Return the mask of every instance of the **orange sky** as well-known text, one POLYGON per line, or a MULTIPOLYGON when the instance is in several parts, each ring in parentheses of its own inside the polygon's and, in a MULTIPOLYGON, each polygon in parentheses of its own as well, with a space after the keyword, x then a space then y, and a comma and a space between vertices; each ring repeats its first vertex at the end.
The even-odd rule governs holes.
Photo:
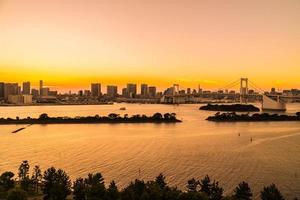
POLYGON ((0 81, 13 82, 31 81, 35 84, 40 78, 50 85, 55 85, 59 89, 80 88, 88 88, 91 82, 100 82, 104 85, 109 84, 117 84, 121 86, 128 82, 145 83, 153 84, 163 88, 176 82, 185 87, 196 87, 200 83, 204 88, 213 89, 219 88, 242 76, 247 77, 261 87, 268 89, 272 86, 279 88, 300 87, 300 0, 251 0, 247 1, 231 0, 130 0, 0 0, 0 81))

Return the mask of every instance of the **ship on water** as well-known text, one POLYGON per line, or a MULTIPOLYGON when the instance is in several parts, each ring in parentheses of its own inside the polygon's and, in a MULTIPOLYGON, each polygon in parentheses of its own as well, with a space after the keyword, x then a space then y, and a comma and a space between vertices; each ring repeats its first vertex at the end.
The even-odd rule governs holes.
POLYGON ((275 97, 277 99, 273 99, 273 98, 266 95, 263 95, 262 102, 262 110, 269 111, 267 110, 272 111, 286 111, 286 104, 282 99, 281 100, 279 96, 275 97))

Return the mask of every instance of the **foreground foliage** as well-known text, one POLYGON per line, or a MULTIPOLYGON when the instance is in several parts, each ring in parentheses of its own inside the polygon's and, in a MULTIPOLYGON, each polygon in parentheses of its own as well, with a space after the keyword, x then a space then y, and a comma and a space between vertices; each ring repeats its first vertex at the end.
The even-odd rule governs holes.
MULTIPOLYGON (((70 179, 66 172, 61 169, 57 169, 53 167, 48 169, 42 174, 39 166, 35 166, 31 178, 29 175, 30 167, 28 161, 23 161, 19 168, 18 179, 15 181, 13 172, 4 172, 0 177, 0 199, 13 200, 26 200, 34 195, 35 199, 54 200, 63 200, 67 199, 82 200, 251 200, 253 196, 250 186, 244 181, 238 184, 230 196, 224 196, 224 191, 217 181, 213 180, 207 175, 201 181, 194 178, 187 181, 186 190, 182 191, 175 187, 168 186, 165 177, 160 173, 155 179, 147 182, 137 179, 133 181, 125 188, 119 190, 114 180, 106 187, 104 179, 101 173, 88 174, 86 178, 78 178, 72 184, 70 179)), ((285 200, 274 183, 269 186, 264 187, 260 194, 261 200, 285 200)))

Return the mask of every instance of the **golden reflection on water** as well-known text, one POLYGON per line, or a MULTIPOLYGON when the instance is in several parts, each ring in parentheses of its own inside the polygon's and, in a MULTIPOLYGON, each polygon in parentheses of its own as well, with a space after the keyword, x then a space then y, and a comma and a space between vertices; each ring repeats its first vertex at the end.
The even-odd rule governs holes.
MULTIPOLYGON (((167 177, 167 181, 172 185, 184 188, 188 179, 193 177, 200 178, 207 174, 218 180, 229 194, 240 181, 244 180, 249 182, 257 198, 262 186, 275 182, 287 198, 300 196, 300 122, 225 123, 219 123, 209 122, 204 120, 208 115, 215 113, 198 110, 199 105, 182 105, 178 106, 161 105, 116 104, 114 105, 88 106, 59 106, 1 107, 0 117, 36 117, 45 112, 52 116, 82 116, 99 114, 104 115, 111 113, 129 114, 152 114, 156 112, 174 112, 185 122, 176 124, 110 124, 66 125, 33 125, 15 134, 10 133, 14 130, 24 125, 0 125, 0 172, 7 170, 16 170, 22 160, 29 160, 31 166, 38 164, 44 169, 51 166, 59 167, 65 169, 74 181, 76 177, 85 176, 90 172, 102 172, 107 182, 113 179, 122 187, 132 180, 139 177, 139 168, 141 172, 141 178, 148 180, 153 178, 162 171, 167 177), (126 107, 127 111, 120 111, 119 107, 126 107), (252 136, 253 142, 249 141, 252 136)), ((292 104, 289 108, 290 113, 300 109, 300 104, 292 104)))

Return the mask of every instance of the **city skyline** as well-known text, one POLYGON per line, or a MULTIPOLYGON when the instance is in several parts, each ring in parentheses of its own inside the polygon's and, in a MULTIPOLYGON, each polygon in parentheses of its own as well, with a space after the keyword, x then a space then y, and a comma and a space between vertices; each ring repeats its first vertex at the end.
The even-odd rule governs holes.
POLYGON ((249 77, 264 89, 268 89, 272 87, 281 88, 300 88, 299 75, 300 60, 298 55, 300 51, 299 24, 300 15, 299 11, 300 3, 296 1, 254 1, 242 2, 233 0, 220 2, 214 1, 167 1, 150 3, 146 1, 79 1, 74 2, 62 1, 12 1, 2 0, 0 4, 0 25, 2 29, 0 36, 0 40, 2 47, 0 51, 0 80, 4 82, 22 82, 24 77, 31 82, 42 79, 64 91, 73 90, 86 86, 91 82, 100 82, 105 85, 115 84, 119 86, 132 82, 140 84, 145 83, 162 88, 178 83, 186 87, 194 87, 199 84, 205 88, 216 89, 239 77, 249 77))

